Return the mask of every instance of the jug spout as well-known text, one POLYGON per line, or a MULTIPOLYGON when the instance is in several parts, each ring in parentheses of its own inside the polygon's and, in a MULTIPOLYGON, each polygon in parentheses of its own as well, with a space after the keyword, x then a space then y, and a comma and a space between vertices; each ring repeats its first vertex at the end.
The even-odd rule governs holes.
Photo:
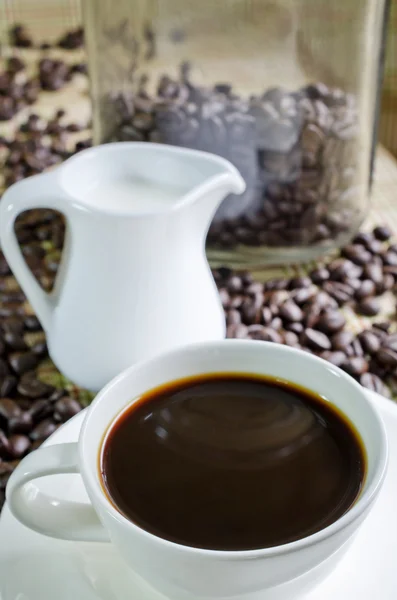
POLYGON ((237 169, 227 160, 208 153, 200 153, 211 165, 211 173, 207 177, 203 177, 203 182, 190 192, 184 200, 195 205, 194 215, 196 228, 199 228, 201 234, 206 236, 210 224, 214 215, 222 201, 230 194, 240 195, 246 190, 246 183, 237 169))

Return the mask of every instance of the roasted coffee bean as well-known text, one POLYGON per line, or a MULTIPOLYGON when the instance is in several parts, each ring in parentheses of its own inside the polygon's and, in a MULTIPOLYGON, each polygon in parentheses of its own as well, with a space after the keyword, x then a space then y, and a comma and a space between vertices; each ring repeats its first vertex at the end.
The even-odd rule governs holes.
POLYGON ((27 372, 22 375, 18 384, 17 389, 18 393, 22 395, 33 399, 50 395, 54 390, 53 386, 47 384, 39 380, 34 372, 27 372))
POLYGON ((368 372, 361 375, 359 380, 362 386, 368 389, 378 393, 390 399, 391 394, 389 389, 378 376, 373 373, 368 372))
POLYGON ((326 350, 330 350, 331 346, 331 343, 328 337, 322 332, 311 328, 308 328, 303 331, 300 338, 300 342, 303 346, 307 346, 311 349, 319 351, 326 350))
POLYGON ((52 420, 48 419, 45 419, 39 423, 31 432, 29 437, 33 441, 43 441, 53 434, 57 428, 56 424, 52 420))
POLYGON ((226 308, 230 305, 230 296, 227 290, 223 288, 222 288, 218 290, 219 296, 223 307, 226 308))
POLYGON ((241 315, 239 311, 235 309, 231 309, 227 312, 226 319, 227 325, 233 325, 240 324, 241 322, 241 315))
POLYGON ((380 241, 376 239, 372 239, 366 243, 365 246, 369 252, 374 255, 377 255, 381 253, 383 249, 383 243, 380 241))
POLYGON ((359 376, 368 371, 368 363, 364 357, 354 356, 353 357, 346 359, 345 362, 340 365, 342 369, 350 375, 355 377, 359 376))
POLYGON ((385 265, 383 268, 383 272, 384 274, 388 274, 393 276, 396 281, 397 279, 397 266, 393 265, 385 265))
POLYGON ((33 46, 32 40, 29 33, 25 26, 19 24, 12 27, 10 31, 10 41, 11 45, 18 47, 22 47, 27 48, 33 46))
POLYGON ((354 338, 354 334, 349 331, 345 330, 334 334, 331 338, 331 342, 333 350, 341 350, 345 351, 351 344, 354 338))
POLYGON ((295 333, 299 336, 301 334, 304 329, 304 327, 303 323, 297 322, 289 322, 284 324, 284 328, 286 331, 290 331, 295 333))
POLYGON ((351 261, 357 265, 364 265, 370 262, 372 258, 371 253, 363 245, 357 244, 351 244, 344 247, 342 250, 343 255, 351 261))
POLYGON ((374 282, 371 280, 367 279, 362 282, 360 287, 356 290, 355 295, 357 299, 357 300, 361 300, 364 298, 375 295, 376 291, 376 287, 374 282))
POLYGON ((12 458, 21 458, 27 453, 31 446, 31 442, 29 438, 25 435, 21 434, 14 434, 9 437, 8 443, 9 441, 9 453, 12 458))
POLYGON ((369 330, 365 330, 358 335, 358 339, 359 339, 364 350, 366 352, 371 355, 376 353, 379 349, 381 344, 379 338, 373 332, 369 330))
POLYGON ((360 301, 357 305, 357 313, 368 316, 374 316, 378 314, 380 309, 380 305, 378 299, 371 297, 367 297, 360 301))
POLYGON ((384 265, 391 266, 397 266, 397 253, 390 251, 388 251, 381 255, 381 257, 384 264, 384 265))
POLYGON ((250 298, 246 298, 243 302, 241 306, 241 311, 242 321, 247 325, 253 324, 255 323, 259 323, 261 318, 261 313, 260 308, 255 301, 250 298))
POLYGON ((74 30, 68 32, 63 35, 59 40, 57 45, 61 48, 67 50, 72 50, 77 49, 83 47, 84 43, 84 31, 82 27, 79 27, 74 30))
POLYGON ((23 320, 22 320, 15 317, 13 318, 9 318, 3 321, 2 326, 3 331, 6 333, 11 333, 15 335, 22 335, 23 333, 23 320))
POLYGON ((327 310, 319 319, 316 324, 316 328, 323 332, 327 334, 331 334, 341 330, 346 324, 346 320, 340 312, 336 310, 327 310))
POLYGON ((352 298, 354 291, 347 283, 338 282, 334 281, 326 281, 323 285, 323 289, 337 302, 339 306, 349 302, 352 298))
POLYGON ((54 408, 54 416, 57 415, 63 423, 80 412, 82 408, 78 401, 73 398, 67 396, 60 399, 55 403, 54 408))
POLYGON ((376 285, 376 294, 380 295, 387 291, 391 290, 394 288, 395 284, 394 278, 391 274, 387 273, 385 273, 383 279, 381 283, 376 285))
POLYGON ((356 338, 352 341, 351 346, 353 356, 361 357, 364 356, 364 350, 359 339, 357 338, 356 338))
POLYGON ((380 348, 377 352, 375 356, 380 365, 384 366, 388 368, 393 368, 397 367, 397 352, 389 348, 380 348))
POLYGON ((309 328, 313 328, 317 323, 319 321, 322 310, 322 307, 317 304, 313 304, 305 307, 304 312, 303 310, 304 317, 303 321, 305 326, 309 328))
POLYGON ((247 326, 241 323, 242 324, 232 324, 227 326, 227 336, 228 338, 232 338, 243 339, 247 337, 247 334, 248 330, 247 326))
POLYGON ((4 340, 11 349, 19 351, 23 351, 28 349, 28 347, 22 336, 19 335, 12 332, 6 332, 4 335, 4 340))
POLYGON ((280 317, 274 317, 269 325, 269 327, 277 331, 281 330, 283 326, 283 323, 280 317))
POLYGON ((328 269, 330 273, 330 279, 337 281, 349 281, 352 279, 360 277, 362 273, 362 268, 351 261, 346 259, 337 259, 328 264, 328 269))
POLYGON ((233 309, 240 309, 244 300, 244 296, 242 295, 237 295, 230 298, 230 308, 233 309))
POLYGON ((298 305, 292 300, 288 300, 282 304, 279 309, 279 316, 284 320, 288 322, 292 322, 301 321, 303 317, 302 311, 298 305))
POLYGON ((32 353, 36 355, 40 358, 42 358, 48 354, 48 350, 47 345, 45 341, 41 342, 38 342, 32 346, 31 351, 32 353))
POLYGON ((9 373, 9 369, 4 359, 0 358, 0 379, 5 378, 9 373))
POLYGON ((273 317, 272 312, 270 308, 266 306, 265 305, 262 309, 262 314, 261 321, 264 325, 268 325, 271 321, 273 317))
POLYGON ((54 404, 56 402, 60 399, 66 396, 67 396, 67 392, 64 389, 60 388, 56 388, 58 389, 54 389, 54 390, 48 398, 49 401, 54 404))
POLYGON ((9 398, 0 398, 0 417, 7 422, 11 419, 16 417, 20 415, 21 411, 15 401, 9 398))
POLYGON ((382 342, 382 345, 386 347, 396 351, 397 353, 397 334, 391 334, 393 335, 386 336, 382 342))
POLYGON ((260 325, 252 325, 248 327, 247 334, 249 338, 257 340, 272 342, 277 343, 283 343, 283 338, 277 331, 271 327, 267 327, 260 325))
MULTIPOLYGON (((384 322, 380 322, 376 323, 376 322, 372 324, 372 327, 371 332, 375 335, 383 342, 388 337, 387 335, 388 329, 384 329, 386 324, 384 322)), ((389 326, 390 328, 390 324, 388 324, 389 326)))
POLYGON ((361 244, 365 246, 369 243, 373 241, 374 237, 372 233, 366 232, 358 232, 360 233, 356 234, 352 241, 353 244, 361 244))
POLYGON ((37 317, 33 316, 27 316, 24 320, 24 324, 26 328, 27 329, 31 331, 39 331, 42 329, 41 325, 37 317))
POLYGON ((25 373, 30 370, 34 369, 38 364, 39 360, 38 356, 32 352, 28 352, 21 354, 14 354, 10 355, 8 360, 10 365, 17 375, 21 375, 25 373))
POLYGON ((8 425, 8 429, 9 433, 28 433, 32 430, 33 426, 33 420, 31 415, 29 412, 25 411, 14 417, 10 418, 8 425))
POLYGON ((292 331, 286 331, 283 335, 283 340, 286 345, 294 347, 300 347, 298 335, 292 331))
POLYGON ((303 276, 299 277, 295 277, 289 280, 289 289, 294 290, 292 289, 301 288, 305 288, 310 287, 312 282, 310 278, 308 277, 303 276))
POLYGON ((7 437, 2 429, 0 429, 0 458, 4 459, 9 457, 10 455, 9 441, 8 441, 7 437))
POLYGON ((338 306, 337 302, 332 298, 331 298, 329 294, 322 290, 320 290, 313 299, 311 303, 312 306, 316 306, 320 308, 337 308, 338 306))
POLYGON ((292 296, 295 303, 299 306, 301 306, 307 303, 308 301, 313 299, 316 293, 315 290, 308 288, 301 288, 293 292, 293 296, 292 296))
POLYGON ((236 276, 233 276, 228 280, 227 285, 228 292, 232 294, 241 292, 243 288, 243 283, 240 277, 236 276))
POLYGON ((329 270, 323 267, 313 270, 310 274, 310 276, 314 284, 320 284, 328 280, 330 276, 329 270))
POLYGON ((364 266, 364 270, 363 271, 365 278, 371 280, 377 285, 382 283, 383 277, 382 267, 378 264, 374 263, 369 263, 364 266))
POLYGON ((47 399, 36 399, 32 404, 31 408, 29 409, 29 413, 34 423, 37 423, 43 419, 53 414, 54 409, 53 404, 47 399))
POLYGON ((17 378, 13 375, 7 375, 0 379, 0 397, 6 397, 10 395, 13 391, 15 388, 17 384, 17 378))
POLYGON ((346 355, 344 352, 340 351, 331 351, 327 350, 320 353, 320 357, 326 360, 332 364, 336 366, 339 366, 344 363, 346 359, 346 355))
POLYGON ((383 241, 385 241, 389 240, 392 234, 391 230, 386 226, 377 226, 373 231, 373 233, 376 239, 383 241))

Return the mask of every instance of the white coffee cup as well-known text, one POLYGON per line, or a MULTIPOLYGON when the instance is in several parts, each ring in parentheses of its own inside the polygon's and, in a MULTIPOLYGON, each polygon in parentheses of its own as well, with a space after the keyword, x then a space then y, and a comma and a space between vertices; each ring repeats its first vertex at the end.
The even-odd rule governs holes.
MULTIPOLYGON (((114 379, 96 397, 85 418, 78 443, 62 444, 41 448, 26 457, 11 476, 7 489, 7 501, 14 516, 28 527, 48 536, 71 540, 112 542, 129 566, 160 591, 173 598, 191 595, 198 597, 225 598, 263 591, 263 598, 270 599, 276 586, 299 577, 328 560, 331 570, 337 552, 343 554, 350 540, 370 511, 379 492, 385 476, 387 461, 387 441, 383 424, 360 385, 339 369, 317 357, 289 347, 270 343, 241 340, 226 340, 188 346, 133 366, 114 379), (367 472, 361 494, 349 511, 331 525, 312 535, 294 542, 272 548, 246 551, 219 551, 198 549, 173 543, 147 532, 125 518, 112 504, 104 492, 98 465, 105 433, 121 411, 148 390, 168 382, 191 376, 216 372, 245 373, 270 375, 304 386, 320 395, 337 407, 354 423, 363 441, 367 457, 367 472), (40 492, 34 482, 38 478, 59 473, 80 473, 92 504, 82 504, 51 498, 40 492)), ((299 578, 296 588, 289 586, 295 599, 299 591, 299 578)))

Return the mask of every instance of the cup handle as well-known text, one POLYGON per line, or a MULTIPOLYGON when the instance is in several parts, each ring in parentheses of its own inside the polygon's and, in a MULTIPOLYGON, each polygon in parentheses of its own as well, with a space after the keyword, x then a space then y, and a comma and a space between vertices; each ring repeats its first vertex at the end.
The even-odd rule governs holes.
POLYGON ((33 482, 36 479, 49 475, 79 473, 78 443, 65 443, 40 448, 24 458, 12 474, 8 482, 6 493, 7 502, 13 516, 24 525, 39 533, 60 539, 78 541, 108 542, 110 539, 91 504, 82 503, 55 498, 40 492, 33 482))
POLYGON ((66 216, 69 211, 69 203, 64 200, 62 191, 57 180, 58 176, 53 172, 30 177, 11 186, 3 195, 0 205, 0 234, 1 248, 5 257, 37 315, 45 331, 49 331, 54 307, 54 299, 42 289, 28 267, 21 252, 14 229, 14 224, 17 217, 23 211, 36 208, 48 208, 63 212, 66 216))

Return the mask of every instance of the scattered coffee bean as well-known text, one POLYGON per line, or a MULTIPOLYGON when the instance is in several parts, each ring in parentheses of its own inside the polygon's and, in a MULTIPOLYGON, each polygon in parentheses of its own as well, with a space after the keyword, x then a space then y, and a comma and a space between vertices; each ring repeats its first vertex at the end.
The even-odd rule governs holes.
POLYGON ((301 321, 303 317, 302 311, 298 305, 292 300, 288 300, 282 304, 279 310, 279 314, 282 319, 286 321, 292 322, 301 321))
POLYGON ((8 440, 6 435, 3 430, 0 429, 0 457, 1 459, 5 459, 9 458, 10 454, 9 447, 9 440, 8 440))
POLYGON ((366 372, 361 375, 359 380, 361 384, 366 388, 373 391, 378 393, 386 397, 386 398, 390 398, 391 394, 389 389, 378 376, 373 373, 366 372))
POLYGON ((372 257, 371 253, 366 250, 365 246, 358 244, 350 244, 352 245, 345 246, 342 251, 344 256, 346 256, 349 260, 357 265, 364 265, 371 261, 372 257))
POLYGON ((364 298, 375 295, 376 291, 376 287, 374 282, 372 280, 366 279, 361 283, 360 287, 356 290, 355 295, 357 299, 357 300, 361 300, 364 298))
POLYGON ((292 331, 286 331, 283 336, 284 340, 284 343, 289 346, 296 347, 300 347, 298 335, 292 331))
POLYGON ((340 312, 336 310, 327 310, 319 319, 315 327, 326 334, 331 334, 340 331, 346 325, 346 320, 340 312))
POLYGON ((3 419, 7 423, 11 419, 16 417, 20 415, 21 411, 15 401, 9 398, 0 398, 0 419, 3 419))
POLYGON ((67 33, 61 37, 57 44, 60 48, 68 50, 74 50, 83 47, 84 43, 84 31, 82 27, 79 27, 67 33))
POLYGON ((233 324, 228 326, 227 329, 227 337, 232 338, 242 339, 247 338, 247 334, 248 330, 247 326, 241 323, 242 324, 233 324))
POLYGON ((397 351, 393 350, 389 348, 380 348, 376 354, 376 358, 380 365, 384 366, 388 368, 389 367, 395 368, 397 365, 397 351))
POLYGON ((389 240, 392 234, 391 230, 386 226, 377 226, 373 231, 373 233, 376 239, 383 241, 385 241, 389 240))
POLYGON ((368 371, 368 363, 364 357, 354 356, 346 359, 344 363, 341 364, 341 368, 345 371, 350 375, 355 377, 359 376, 368 371))
POLYGON ((10 331, 11 332, 6 332, 4 335, 4 340, 11 349, 21 351, 28 350, 28 347, 22 336, 21 336, 10 331))
POLYGON ((56 424, 50 419, 44 419, 31 431, 30 436, 31 441, 43 441, 53 434, 57 428, 56 424))
POLYGON ((10 355, 9 360, 10 365, 17 375, 23 375, 24 373, 33 369, 38 365, 39 359, 37 355, 32 352, 27 352, 22 354, 14 354, 10 355))
POLYGON ((358 339, 359 339, 363 348, 367 353, 371 355, 376 354, 380 347, 381 343, 379 337, 369 330, 365 330, 358 335, 358 339))
POLYGON ((10 395, 13 391, 15 388, 17 384, 17 378, 13 375, 5 375, 0 381, 0 397, 6 397, 10 395))
POLYGON ((357 304, 357 313, 368 316, 374 316, 378 314, 380 310, 380 306, 379 302, 377 298, 365 298, 357 304))
POLYGON ((26 328, 27 329, 31 331, 38 331, 42 329, 40 323, 36 317, 32 315, 31 316, 27 316, 24 320, 24 324, 26 328))
POLYGON ((300 341, 302 345, 306 345, 310 348, 318 351, 329 350, 331 347, 331 343, 329 339, 325 334, 320 331, 311 328, 307 328, 301 335, 300 341))
POLYGON ((56 401, 54 407, 55 415, 59 416, 60 421, 64 422, 79 413, 82 409, 81 405, 74 399, 70 397, 64 397, 56 401))
POLYGON ((320 354, 321 357, 336 366, 340 367, 346 360, 346 354, 342 351, 336 350, 338 351, 325 351, 320 354))
POLYGON ((47 345, 45 341, 41 342, 39 342, 33 345, 31 349, 31 352, 41 358, 45 357, 48 353, 47 345))
POLYGON ((353 341, 354 337, 353 333, 349 331, 345 330, 334 334, 331 339, 332 349, 336 351, 338 350, 345 351, 349 345, 350 346, 353 341))
POLYGON ((25 26, 19 24, 12 27, 10 31, 10 39, 11 45, 18 47, 22 47, 27 48, 33 46, 32 40, 28 31, 25 26))
POLYGON ((8 438, 9 446, 9 451, 10 455, 14 458, 21 458, 27 453, 31 446, 31 442, 29 438, 25 435, 21 434, 13 434, 8 438))
POLYGON ((20 412, 20 414, 10 418, 8 422, 8 430, 10 434, 15 433, 28 433, 32 430, 33 426, 33 420, 31 414, 26 411, 24 412, 20 412))

